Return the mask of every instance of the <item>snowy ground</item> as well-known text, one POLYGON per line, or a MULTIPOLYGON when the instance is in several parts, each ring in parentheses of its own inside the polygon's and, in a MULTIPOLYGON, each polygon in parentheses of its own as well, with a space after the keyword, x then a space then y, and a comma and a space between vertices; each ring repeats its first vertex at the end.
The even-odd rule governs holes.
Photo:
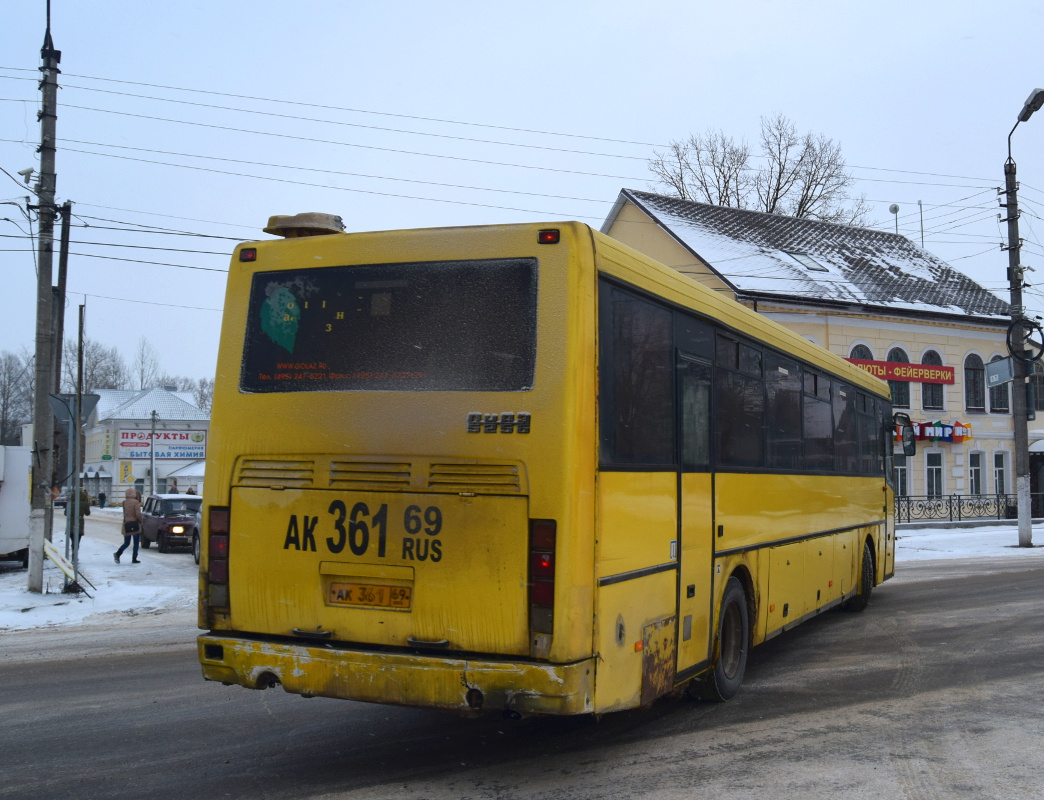
MULTIPOLYGON (((118 509, 92 510, 80 551, 80 568, 93 587, 83 582, 90 596, 63 593, 64 575, 48 560, 44 567, 45 594, 28 593, 26 571, 0 564, 0 632, 31 629, 78 628, 109 626, 147 616, 151 625, 157 629, 155 617, 163 614, 171 627, 195 636, 195 609, 197 594, 197 569, 189 552, 160 553, 154 548, 140 551, 141 564, 132 565, 129 547, 117 566, 111 556, 120 542, 118 509)), ((1034 548, 1019 548, 1017 530, 1011 523, 985 527, 944 529, 910 529, 900 531, 897 553, 897 575, 905 563, 944 559, 1007 559, 1044 565, 1044 525, 1034 530, 1034 548)), ((64 534, 55 532, 54 543, 64 553, 64 534)), ((66 519, 58 513, 55 518, 55 527, 62 530, 66 519)))
MULTIPOLYGON (((165 614, 172 612, 190 612, 194 624, 197 593, 197 568, 189 552, 159 553, 155 546, 139 552, 140 564, 132 564, 131 547, 126 550, 118 566, 113 559, 113 553, 124 540, 120 531, 121 509, 92 509, 91 516, 86 519, 86 534, 82 539, 78 564, 85 579, 80 582, 90 596, 62 593, 66 577, 49 559, 44 562, 44 594, 30 593, 27 588, 28 572, 0 562, 0 631, 9 630, 106 625, 135 616, 165 614)), ((52 540, 60 552, 65 553, 64 527, 66 519, 59 511, 54 518, 55 532, 52 540)))

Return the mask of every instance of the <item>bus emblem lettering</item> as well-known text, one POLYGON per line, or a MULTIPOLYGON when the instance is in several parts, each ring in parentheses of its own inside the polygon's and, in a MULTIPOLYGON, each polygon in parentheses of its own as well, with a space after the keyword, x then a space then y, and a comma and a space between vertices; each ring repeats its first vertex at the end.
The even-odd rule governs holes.
POLYGON ((508 434, 512 433, 527 434, 531 432, 531 414, 527 412, 508 412, 498 413, 469 412, 467 416, 466 429, 467 433, 503 433, 508 434))

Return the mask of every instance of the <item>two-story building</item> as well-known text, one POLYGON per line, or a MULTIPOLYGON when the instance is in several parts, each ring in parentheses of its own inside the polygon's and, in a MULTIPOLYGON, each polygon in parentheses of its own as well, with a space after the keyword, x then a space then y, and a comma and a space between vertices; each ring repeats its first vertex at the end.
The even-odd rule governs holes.
POLYGON ((202 493, 210 414, 194 405, 192 393, 175 391, 172 387, 136 390, 93 389, 100 399, 84 425, 84 487, 93 498, 102 490, 113 503, 121 501, 127 488, 134 487, 145 496, 154 489, 158 492, 172 491, 202 493))
MULTIPOLYGON (((604 233, 777 321, 822 346, 889 381, 895 410, 907 411, 918 427, 920 441, 915 457, 896 456, 899 493, 928 496, 1009 494, 1014 492, 1014 433, 1011 412, 1011 383, 987 389, 985 364, 1007 357, 1006 333, 1010 320, 1009 305, 948 264, 899 235, 868 229, 704 204, 646 192, 623 190, 602 228, 604 233)), ((1033 492, 1043 491, 1044 454, 1031 458, 1033 492)), ((1030 423, 1031 451, 1044 449, 1044 432, 1036 421, 1030 423)))

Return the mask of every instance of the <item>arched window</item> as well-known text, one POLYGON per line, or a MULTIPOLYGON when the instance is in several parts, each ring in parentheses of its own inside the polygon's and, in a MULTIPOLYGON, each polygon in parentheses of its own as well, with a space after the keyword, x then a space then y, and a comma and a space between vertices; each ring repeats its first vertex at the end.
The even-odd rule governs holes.
MULTIPOLYGON (((926 410, 943 410, 943 385, 938 383, 922 383, 922 407, 926 410)), ((939 354, 934 351, 926 351, 923 356, 921 362, 924 365, 937 366, 942 366, 942 360, 939 354)))
MULTIPOLYGON (((994 413, 1009 413, 1010 408, 1009 403, 1009 392, 1008 383, 1003 384, 990 388, 989 392, 990 402, 990 411, 994 413)), ((991 359, 991 363, 1002 360, 1002 356, 998 355, 991 359)))
MULTIPOLYGON (((902 408, 910 408, 910 386, 909 382, 903 381, 888 381, 891 389, 893 407, 902 408)), ((909 359, 906 353, 900 348, 893 348, 888 353, 887 360, 888 362, 909 364, 909 359)))
POLYGON ((966 410, 971 411, 985 411, 985 374, 983 360, 977 355, 971 354, 966 357, 964 364, 964 375, 966 410))
POLYGON ((873 354, 867 346, 859 344, 853 347, 850 354, 850 359, 863 360, 873 360, 873 354))
POLYGON ((1034 395, 1033 400, 1036 411, 1044 411, 1044 367, 1038 362, 1033 365, 1033 373, 1028 380, 1033 386, 1033 391, 1034 395))

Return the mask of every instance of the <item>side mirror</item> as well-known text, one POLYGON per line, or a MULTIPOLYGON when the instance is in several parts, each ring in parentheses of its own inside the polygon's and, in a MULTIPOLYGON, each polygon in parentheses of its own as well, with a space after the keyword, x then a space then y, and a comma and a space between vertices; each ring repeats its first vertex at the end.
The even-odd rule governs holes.
POLYGON ((895 413, 893 416, 893 425, 900 427, 903 454, 907 456, 912 456, 916 454, 916 444, 914 428, 908 415, 901 413, 895 413))

